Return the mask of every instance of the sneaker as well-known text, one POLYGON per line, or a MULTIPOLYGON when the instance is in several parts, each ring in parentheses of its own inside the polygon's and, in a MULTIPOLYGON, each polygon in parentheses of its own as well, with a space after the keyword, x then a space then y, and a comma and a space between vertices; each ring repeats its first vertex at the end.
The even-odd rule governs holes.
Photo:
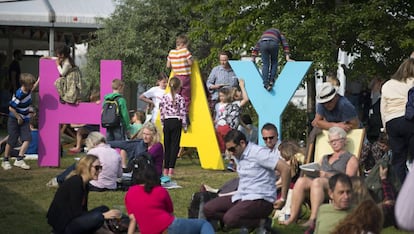
POLYGON ((59 185, 57 181, 57 178, 55 177, 53 178, 49 181, 47 182, 46 186, 50 188, 55 188, 59 187, 59 185))
POLYGON ((16 160, 13 165, 17 167, 19 167, 23 169, 28 170, 30 169, 30 166, 26 164, 24 160, 16 160))
POLYGON ((2 168, 5 170, 10 170, 12 168, 9 161, 3 161, 2 164, 2 168))

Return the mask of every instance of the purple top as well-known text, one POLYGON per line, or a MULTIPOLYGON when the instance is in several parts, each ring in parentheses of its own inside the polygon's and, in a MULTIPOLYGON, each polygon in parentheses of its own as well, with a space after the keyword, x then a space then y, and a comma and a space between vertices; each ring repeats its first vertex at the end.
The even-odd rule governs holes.
POLYGON ((153 157, 155 168, 157 172, 157 173, 160 177, 162 174, 162 169, 164 157, 164 152, 162 144, 158 142, 153 145, 148 149, 148 153, 153 157))

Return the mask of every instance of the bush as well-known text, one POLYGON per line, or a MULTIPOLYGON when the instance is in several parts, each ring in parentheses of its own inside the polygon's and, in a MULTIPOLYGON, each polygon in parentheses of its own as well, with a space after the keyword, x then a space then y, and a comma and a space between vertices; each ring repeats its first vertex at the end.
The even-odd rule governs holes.
POLYGON ((288 139, 300 141, 301 140, 306 141, 306 139, 308 123, 305 109, 300 109, 291 103, 289 103, 282 115, 282 121, 281 125, 282 139, 288 139))

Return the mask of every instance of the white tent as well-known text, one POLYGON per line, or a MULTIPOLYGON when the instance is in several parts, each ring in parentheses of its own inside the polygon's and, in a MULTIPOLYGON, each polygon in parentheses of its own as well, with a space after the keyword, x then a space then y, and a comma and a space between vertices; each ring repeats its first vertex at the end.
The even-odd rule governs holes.
POLYGON ((114 0, 26 0, 20 1, 0 0, 0 50, 11 52, 13 49, 32 50, 49 50, 52 55, 56 44, 60 44, 64 43, 71 44, 79 42, 90 37, 90 33, 101 27, 96 18, 104 18, 108 17, 114 12, 116 3, 114 0))

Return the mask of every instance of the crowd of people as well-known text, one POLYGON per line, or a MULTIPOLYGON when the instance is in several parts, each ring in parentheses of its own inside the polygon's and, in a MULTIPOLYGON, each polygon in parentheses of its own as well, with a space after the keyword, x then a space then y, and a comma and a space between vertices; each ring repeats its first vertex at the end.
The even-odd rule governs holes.
MULTIPOLYGON (((175 74, 170 78, 161 72, 158 78, 157 85, 139 96, 151 108, 151 117, 147 118, 144 111, 135 111, 130 115, 123 92, 126 83, 119 79, 112 80, 112 93, 104 95, 103 108, 108 103, 115 103, 120 113, 115 125, 108 123, 105 136, 98 132, 96 126, 77 124, 76 145, 68 151, 74 154, 82 152, 84 144, 88 150, 86 155, 47 183, 48 187, 58 187, 47 214, 47 218, 55 233, 91 233, 103 228, 106 220, 120 218, 122 212, 101 206, 88 211, 87 207, 89 191, 103 192, 116 189, 123 172, 132 172, 132 182, 125 196, 125 202, 130 222, 129 233, 133 233, 137 226, 142 233, 213 233, 219 228, 239 228, 241 233, 247 233, 256 228, 262 233, 276 233, 269 215, 275 210, 286 208, 290 211, 285 220, 279 220, 280 226, 300 222, 305 202, 310 204, 310 217, 301 224, 306 228, 305 233, 380 233, 382 228, 393 225, 408 230, 414 230, 408 217, 414 218, 414 213, 403 204, 409 200, 408 195, 413 190, 411 184, 414 172, 408 173, 407 160, 412 160, 414 151, 414 58, 405 59, 388 82, 374 82, 372 86, 372 104, 379 105, 382 130, 378 129, 378 136, 370 139, 366 138, 361 155, 353 155, 347 149, 347 133, 355 129, 365 127, 356 108, 348 98, 337 93, 341 84, 332 76, 316 92, 316 113, 312 123, 313 129, 309 137, 314 139, 321 130, 327 130, 332 153, 323 156, 317 163, 319 167, 316 176, 301 173, 300 165, 305 163, 305 154, 294 140, 279 140, 279 132, 274 124, 266 123, 261 129, 264 146, 258 146, 258 130, 250 116, 243 113, 242 109, 249 101, 244 81, 236 76, 228 62, 232 58, 229 52, 224 51, 219 54, 220 65, 213 68, 206 82, 206 87, 209 92, 211 112, 222 157, 230 161, 227 169, 237 172, 238 188, 229 195, 219 196, 207 202, 202 209, 205 219, 186 219, 175 217, 172 201, 166 189, 161 186, 162 176, 174 177, 177 157, 179 155, 181 134, 186 134, 191 124, 190 114, 191 92, 191 67, 193 60, 187 37, 181 34, 176 40, 176 48, 169 52, 166 66, 175 74), (380 189, 374 192, 366 176, 378 181, 380 189), (154 125, 159 115, 161 120, 163 139, 161 143, 160 130, 154 125)), ((38 85, 40 80, 27 73, 21 73, 14 62, 10 78, 14 94, 9 102, 8 137, 0 143, 3 154, 2 169, 11 170, 10 157, 16 157, 13 166, 28 170, 30 166, 25 163, 24 157, 37 142, 37 112, 33 111, 31 93, 38 85)), ((278 29, 268 29, 261 36, 254 50, 254 58, 261 52, 263 64, 262 76, 264 88, 270 92, 277 76, 279 42, 283 45, 286 61, 292 61, 287 40, 278 29)), ((58 50, 56 63, 60 76, 55 83, 62 104, 75 104, 82 101, 82 78, 66 46, 58 50), (63 89, 73 85, 70 91, 63 89)), ((21 54, 17 52, 13 55, 17 62, 21 54)))

